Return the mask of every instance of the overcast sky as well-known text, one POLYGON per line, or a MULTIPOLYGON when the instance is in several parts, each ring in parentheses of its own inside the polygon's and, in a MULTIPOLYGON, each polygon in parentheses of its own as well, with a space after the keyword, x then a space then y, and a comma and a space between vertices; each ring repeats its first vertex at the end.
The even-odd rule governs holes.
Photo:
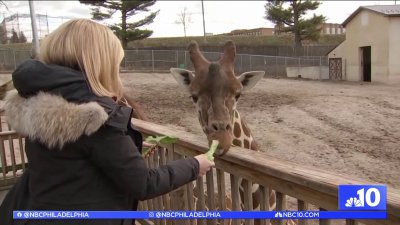
MULTIPOLYGON (((273 27, 272 23, 263 18, 265 15, 265 10, 264 6, 266 1, 215 1, 205 0, 204 4, 205 22, 206 32, 216 34, 228 32, 235 29, 249 29, 263 27, 273 27)), ((154 11, 159 9, 160 11, 153 24, 146 26, 154 31, 152 37, 166 37, 183 36, 183 29, 181 25, 175 23, 178 17, 178 13, 186 7, 188 12, 191 16, 192 23, 188 26, 187 33, 188 36, 198 36, 203 35, 203 29, 201 1, 171 1, 159 0, 150 8, 154 11)), ((80 4, 79 1, 35 1, 35 7, 36 13, 43 14, 50 16, 65 17, 57 19, 49 19, 50 32, 54 27, 71 18, 90 18, 90 6, 80 4)), ((322 14, 326 16, 329 23, 341 23, 353 12, 360 6, 365 5, 388 5, 396 3, 394 1, 323 1, 319 8, 311 13, 322 14)), ((29 13, 28 1, 4 1, 8 7, 8 11, 3 7, 0 8, 1 12, 0 18, 16 13, 29 13)), ((20 23, 29 23, 27 21, 20 23)))

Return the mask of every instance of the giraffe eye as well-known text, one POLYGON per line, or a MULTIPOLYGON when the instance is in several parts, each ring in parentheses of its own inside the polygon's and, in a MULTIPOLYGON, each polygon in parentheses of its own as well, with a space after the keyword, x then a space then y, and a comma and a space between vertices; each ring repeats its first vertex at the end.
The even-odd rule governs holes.
POLYGON ((193 101, 195 104, 198 100, 198 96, 196 95, 191 95, 190 97, 193 101))
POLYGON ((237 100, 238 102, 239 97, 240 99, 241 94, 239 93, 235 95, 236 102, 237 100))

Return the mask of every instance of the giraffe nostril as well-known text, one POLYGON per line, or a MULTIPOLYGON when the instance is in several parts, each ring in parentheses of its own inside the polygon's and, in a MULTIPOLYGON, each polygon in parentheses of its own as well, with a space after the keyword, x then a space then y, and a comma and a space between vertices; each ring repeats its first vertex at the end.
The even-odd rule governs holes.
POLYGON ((214 130, 214 131, 218 131, 218 126, 215 124, 213 124, 212 127, 214 130))
POLYGON ((212 123, 211 126, 212 130, 215 132, 224 131, 228 131, 232 129, 231 125, 229 124, 224 123, 220 122, 214 122, 216 123, 212 123))

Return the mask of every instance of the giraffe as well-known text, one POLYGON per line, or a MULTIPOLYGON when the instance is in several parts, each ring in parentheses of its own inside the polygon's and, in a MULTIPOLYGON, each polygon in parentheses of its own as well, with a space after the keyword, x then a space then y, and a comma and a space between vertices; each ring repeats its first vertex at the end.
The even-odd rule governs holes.
MULTIPOLYGON (((185 88, 194 104, 198 114, 199 123, 207 137, 209 144, 215 139, 220 142, 219 148, 216 152, 216 155, 222 155, 226 153, 232 144, 236 146, 255 151, 260 151, 259 146, 254 139, 249 127, 241 117, 236 108, 242 93, 246 92, 255 86, 263 77, 265 71, 256 71, 246 72, 238 76, 235 75, 234 68, 234 62, 236 54, 236 49, 235 44, 231 41, 226 42, 224 46, 224 52, 219 61, 213 62, 209 61, 203 56, 196 41, 192 41, 188 47, 190 59, 194 67, 194 73, 188 70, 177 68, 171 68, 170 72, 179 84, 185 88)), ((258 185, 254 184, 252 190, 253 210, 260 206, 260 197, 261 191, 258 185)), ((276 209, 276 192, 273 190, 269 192, 270 208, 272 210, 276 209)), ((240 183, 241 206, 243 209, 243 203, 244 181, 240 183)), ((288 225, 296 224, 293 220, 289 220, 285 223, 288 225)))

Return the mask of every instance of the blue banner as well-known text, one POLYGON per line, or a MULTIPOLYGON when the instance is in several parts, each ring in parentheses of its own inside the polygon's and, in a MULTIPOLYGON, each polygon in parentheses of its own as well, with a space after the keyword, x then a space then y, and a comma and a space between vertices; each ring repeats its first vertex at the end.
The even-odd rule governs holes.
POLYGON ((339 210, 354 210, 358 211, 367 210, 371 211, 372 210, 386 210, 386 185, 339 185, 338 190, 339 206, 339 210))
POLYGON ((386 219, 388 214, 384 211, 364 211, 360 212, 342 211, 13 211, 13 219, 386 219))

